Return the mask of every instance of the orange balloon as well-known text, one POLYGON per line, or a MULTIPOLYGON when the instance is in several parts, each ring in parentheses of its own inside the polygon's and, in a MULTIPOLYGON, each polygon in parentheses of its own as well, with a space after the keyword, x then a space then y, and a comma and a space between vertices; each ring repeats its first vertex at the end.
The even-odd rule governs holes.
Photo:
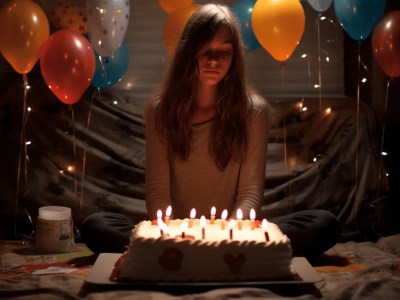
POLYGON ((166 47, 169 54, 172 55, 174 51, 181 34, 187 21, 191 15, 196 9, 198 5, 191 5, 186 7, 178 9, 170 14, 164 26, 163 34, 165 47, 166 47))
POLYGON ((12 0, 0 10, 0 27, 3 31, 0 37, 0 50, 4 57, 16 71, 21 74, 26 74, 30 72, 39 58, 40 53, 40 49, 49 36, 50 32, 48 20, 43 10, 34 2, 30 0, 12 0))
POLYGON ((291 55, 300 41, 304 32, 305 24, 305 15, 304 10, 299 0, 258 0, 255 4, 252 14, 252 25, 255 36, 260 43, 271 55, 277 61, 285 62, 291 55))
POLYGON ((193 2, 193 0, 158 0, 160 6, 165 12, 169 14, 178 9, 186 7, 192 4, 193 2))

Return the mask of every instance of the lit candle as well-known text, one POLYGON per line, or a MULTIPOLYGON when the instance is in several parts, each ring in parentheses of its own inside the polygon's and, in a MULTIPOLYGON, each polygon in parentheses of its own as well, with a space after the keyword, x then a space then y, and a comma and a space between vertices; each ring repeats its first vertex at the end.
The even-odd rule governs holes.
POLYGON ((168 206, 166 210, 165 218, 165 222, 168 226, 169 224, 170 218, 172 211, 172 207, 170 206, 168 206))
POLYGON ((268 221, 265 219, 263 219, 262 222, 262 229, 264 232, 266 242, 269 242, 270 238, 269 239, 268 226, 268 221))
POLYGON ((228 211, 225 209, 224 209, 221 215, 221 229, 225 229, 225 221, 228 215, 228 211))
POLYGON ((241 209, 239 208, 237 211, 238 228, 240 231, 242 228, 242 223, 243 213, 241 209))
POLYGON ((162 218, 162 211, 161 210, 157 210, 157 220, 162 218))
POLYGON ((163 228, 163 224, 164 224, 161 217, 158 216, 157 220, 157 224, 160 230, 160 234, 162 237, 164 233, 163 228))
POLYGON ((251 230, 254 230, 255 224, 255 216, 256 214, 254 209, 252 208, 250 211, 250 216, 251 224, 250 222, 251 226, 251 230))
POLYGON ((160 231, 161 231, 163 235, 168 236, 169 236, 169 231, 168 227, 166 223, 162 222, 160 231))
POLYGON ((187 227, 192 228, 193 226, 193 221, 196 215, 196 209, 194 208, 192 208, 190 214, 189 226, 187 227))
POLYGON ((202 234, 202 239, 205 239, 205 233, 206 219, 204 215, 202 215, 200 219, 201 230, 202 234))
POLYGON ((229 234, 230 240, 233 240, 233 229, 235 226, 235 220, 231 219, 229 222, 228 226, 229 228, 229 234))
POLYGON ((215 217, 216 213, 216 209, 214 205, 211 209, 211 211, 210 224, 214 224, 215 217))
POLYGON ((181 232, 181 237, 184 238, 185 238, 186 234, 186 231, 188 227, 188 222, 184 221, 183 221, 180 226, 181 230, 182 234, 181 232))

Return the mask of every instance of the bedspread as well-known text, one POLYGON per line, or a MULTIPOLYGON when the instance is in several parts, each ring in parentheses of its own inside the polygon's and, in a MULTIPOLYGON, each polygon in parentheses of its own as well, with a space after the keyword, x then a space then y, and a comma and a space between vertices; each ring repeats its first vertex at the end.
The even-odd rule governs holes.
POLYGON ((19 241, 1 241, 1 247, 0 298, 7 299, 120 299, 235 299, 364 299, 400 299, 400 234, 381 238, 376 242, 352 242, 338 243, 321 257, 310 262, 322 280, 311 285, 289 285, 245 286, 236 285, 220 287, 206 288, 201 287, 188 289, 181 286, 141 289, 135 289, 135 286, 113 286, 89 284, 85 281, 97 257, 83 245, 78 243, 74 252, 56 255, 43 255, 35 254, 28 245, 24 245, 19 241), (32 273, 50 267, 68 268, 69 273, 60 274, 36 275, 32 273))

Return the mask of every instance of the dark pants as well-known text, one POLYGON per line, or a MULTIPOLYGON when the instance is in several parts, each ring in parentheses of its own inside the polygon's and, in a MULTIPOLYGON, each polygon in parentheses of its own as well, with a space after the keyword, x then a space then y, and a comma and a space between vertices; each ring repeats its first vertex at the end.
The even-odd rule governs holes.
MULTIPOLYGON (((338 240, 341 232, 340 225, 336 217, 330 212, 323 210, 306 210, 279 217, 267 220, 278 225, 282 231, 290 238, 294 256, 303 256, 311 258, 318 255, 331 248, 338 240)), ((88 216, 82 224, 80 231, 82 237, 85 243, 90 250, 96 253, 108 252, 113 253, 117 253, 125 251, 128 244, 131 232, 136 223, 133 219, 121 214, 104 212, 100 212, 88 216)))

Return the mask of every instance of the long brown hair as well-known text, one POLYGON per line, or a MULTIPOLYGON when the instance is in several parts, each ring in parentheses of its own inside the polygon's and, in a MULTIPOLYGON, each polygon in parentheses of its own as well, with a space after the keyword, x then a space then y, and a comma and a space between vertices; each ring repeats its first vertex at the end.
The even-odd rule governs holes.
POLYGON ((155 98, 161 102, 157 107, 156 120, 160 138, 168 143, 169 155, 177 155, 185 161, 190 155, 190 142, 192 131, 192 119, 194 114, 196 89, 198 85, 197 70, 197 55, 204 45, 211 41, 220 26, 224 26, 230 30, 233 49, 232 63, 226 77, 218 84, 216 112, 211 131, 209 150, 218 168, 223 171, 232 157, 238 158, 245 153, 247 138, 248 93, 246 84, 244 60, 244 49, 240 33, 240 27, 235 17, 227 6, 219 4, 206 4, 199 7, 191 16, 187 22, 176 48, 172 62, 166 73, 166 79, 160 94, 155 98))

